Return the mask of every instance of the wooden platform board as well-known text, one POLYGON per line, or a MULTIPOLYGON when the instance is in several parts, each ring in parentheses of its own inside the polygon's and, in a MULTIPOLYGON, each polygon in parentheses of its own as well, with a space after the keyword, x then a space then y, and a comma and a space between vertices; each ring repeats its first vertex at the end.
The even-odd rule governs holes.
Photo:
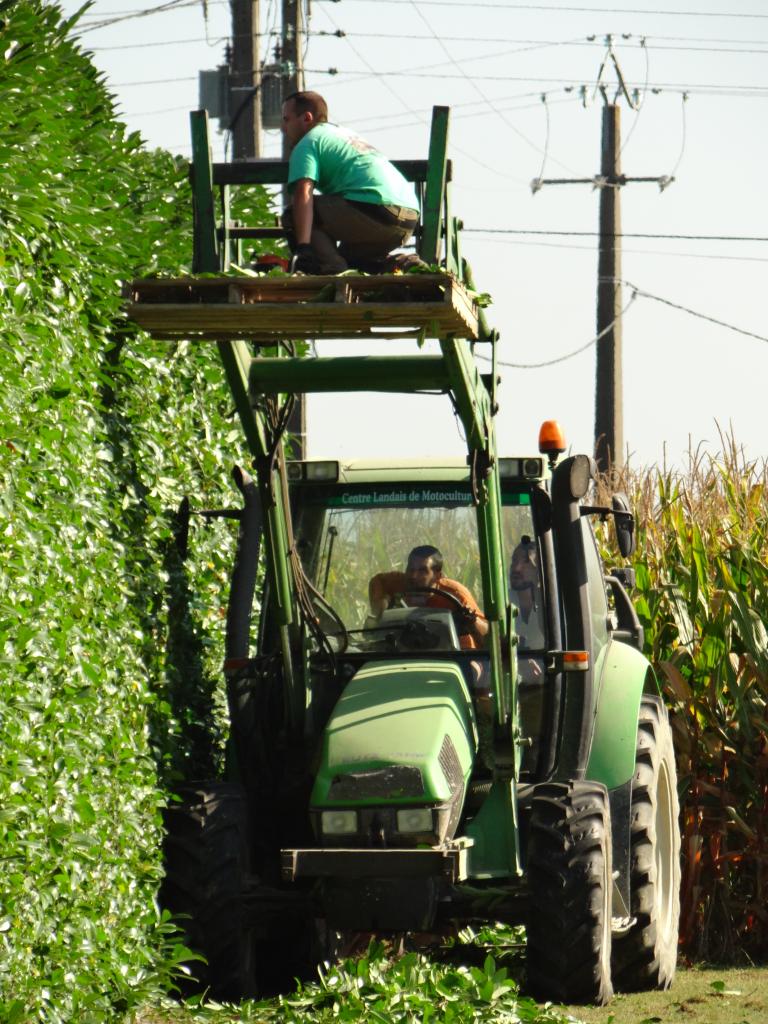
POLYGON ((126 315, 155 337, 219 340, 242 338, 268 345, 280 339, 363 338, 395 338, 410 334, 439 338, 452 336, 470 339, 478 338, 478 308, 463 286, 449 274, 424 274, 319 276, 199 277, 135 280, 124 288, 126 315))

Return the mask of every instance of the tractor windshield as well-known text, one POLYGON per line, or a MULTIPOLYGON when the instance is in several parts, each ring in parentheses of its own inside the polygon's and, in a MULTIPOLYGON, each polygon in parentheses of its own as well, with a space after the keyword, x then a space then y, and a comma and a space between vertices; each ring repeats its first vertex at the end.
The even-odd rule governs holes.
MULTIPOLYGON (((352 647, 382 641, 382 632, 399 639, 400 631, 407 628, 405 640, 413 649, 442 650, 483 645, 480 637, 469 643, 463 634, 459 607, 451 599, 428 591, 418 594, 418 587, 434 584, 435 580, 416 580, 407 573, 409 552, 424 546, 438 549, 442 557, 443 580, 432 589, 453 590, 444 580, 455 581, 468 591, 482 612, 483 600, 476 513, 467 483, 452 483, 305 487, 295 494, 295 524, 297 544, 307 578, 351 634, 352 647)), ((523 541, 533 543, 535 535, 529 491, 519 490, 504 495, 503 526, 506 568, 510 569, 512 554, 523 541)), ((325 619, 324 630, 333 633, 333 626, 325 619)))

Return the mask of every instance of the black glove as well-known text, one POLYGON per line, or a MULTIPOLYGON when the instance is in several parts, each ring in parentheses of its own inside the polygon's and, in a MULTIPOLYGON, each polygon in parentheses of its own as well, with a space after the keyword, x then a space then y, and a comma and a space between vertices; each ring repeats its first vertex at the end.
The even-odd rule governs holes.
POLYGON ((317 258, 313 249, 310 244, 305 243, 297 245, 290 264, 290 273, 313 274, 319 273, 319 266, 317 258))

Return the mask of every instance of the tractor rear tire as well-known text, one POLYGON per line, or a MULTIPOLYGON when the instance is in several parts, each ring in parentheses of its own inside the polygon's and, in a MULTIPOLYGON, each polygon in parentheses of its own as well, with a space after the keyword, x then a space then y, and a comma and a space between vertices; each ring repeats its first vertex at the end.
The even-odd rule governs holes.
POLYGON ((188 966, 197 982, 196 989, 207 989, 215 1000, 237 1001, 255 995, 255 946, 244 899, 249 877, 248 821, 244 794, 238 785, 213 782, 179 788, 181 802, 170 805, 164 812, 166 835, 164 848, 166 873, 160 892, 161 905, 180 917, 177 923, 185 931, 185 944, 195 952, 203 955, 208 963, 192 961, 188 966))
POLYGON ((611 978, 612 843, 610 810, 607 791, 602 782, 574 781, 568 783, 545 783, 536 787, 531 808, 527 857, 529 912, 527 923, 527 988, 535 998, 566 1004, 605 1004, 613 994, 611 978))
POLYGON ((670 988, 676 969, 680 907, 680 835, 676 769, 671 730, 666 709, 658 696, 644 695, 641 702, 638 726, 635 772, 632 785, 630 825, 630 911, 636 922, 626 934, 613 940, 613 970, 617 989, 623 992, 670 988))

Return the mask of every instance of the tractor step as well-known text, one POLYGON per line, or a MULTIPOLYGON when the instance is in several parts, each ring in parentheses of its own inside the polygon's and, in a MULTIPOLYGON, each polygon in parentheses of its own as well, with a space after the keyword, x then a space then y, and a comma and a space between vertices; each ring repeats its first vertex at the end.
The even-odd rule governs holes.
POLYGON ((330 848, 288 849, 281 850, 283 879, 292 882, 301 877, 328 877, 341 879, 445 877, 451 882, 464 881, 468 876, 467 852, 473 844, 473 840, 462 837, 440 848, 362 848, 330 848))
POLYGON ((192 338, 217 341, 240 338, 269 346, 282 338, 292 339, 401 338, 406 336, 478 338, 478 306, 464 286, 449 273, 324 276, 198 277, 135 280, 125 287, 126 315, 156 338, 192 338))

